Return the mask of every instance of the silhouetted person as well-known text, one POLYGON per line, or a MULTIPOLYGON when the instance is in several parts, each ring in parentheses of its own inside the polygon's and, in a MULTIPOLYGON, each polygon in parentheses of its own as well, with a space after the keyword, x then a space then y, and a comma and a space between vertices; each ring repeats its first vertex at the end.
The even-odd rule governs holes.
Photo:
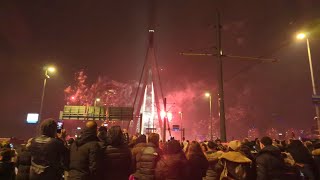
POLYGON ((213 141, 209 141, 208 144, 208 150, 205 154, 206 157, 209 163, 209 166, 206 172, 206 177, 203 179, 208 180, 215 180, 214 175, 214 169, 219 160, 219 157, 224 153, 221 151, 217 151, 217 149, 218 145, 214 142, 213 141))
POLYGON ((107 139, 107 128, 103 126, 102 126, 98 128, 98 132, 97 136, 102 143, 104 144, 108 144, 107 139))
POLYGON ((146 137, 145 135, 141 135, 137 137, 135 144, 131 151, 132 153, 132 162, 131 160, 132 165, 131 169, 132 169, 134 173, 136 170, 136 166, 137 162, 136 158, 137 154, 141 152, 146 146, 146 137))
POLYGON ((287 150, 292 156, 300 170, 304 175, 304 176, 310 180, 316 180, 314 171, 315 169, 315 164, 311 154, 307 148, 303 144, 300 140, 292 140, 291 144, 289 145, 288 146, 287 150))
POLYGON ((257 180, 274 180, 283 179, 284 175, 284 168, 285 166, 284 161, 282 157, 281 152, 279 148, 272 145, 272 139, 269 137, 263 137, 260 142, 261 151, 258 154, 256 158, 256 163, 257 169, 256 167, 257 173, 257 180))
POLYGON ((15 168, 14 164, 11 160, 13 156, 13 153, 8 142, 1 147, 1 143, 0 146, 0 179, 3 180, 11 180, 15 179, 15 168))
POLYGON ((225 151, 226 149, 223 145, 220 139, 216 139, 215 142, 217 145, 217 150, 221 151, 225 151))
POLYGON ((247 175, 250 173, 248 167, 250 167, 252 161, 243 154, 240 151, 241 146, 241 142, 237 140, 235 140, 228 143, 228 152, 223 153, 219 158, 219 162, 216 165, 214 171, 214 178, 217 179, 247 179, 247 175))
POLYGON ((113 126, 109 129, 108 134, 109 143, 106 146, 104 152, 103 173, 103 179, 106 180, 128 180, 129 174, 130 176, 131 158, 131 152, 126 143, 125 144, 125 139, 120 126, 113 126))
POLYGON ((179 142, 175 140, 171 140, 173 141, 166 142, 164 145, 164 155, 162 156, 161 157, 156 166, 155 173, 155 179, 160 180, 166 180, 170 179, 179 180, 183 180, 187 179, 189 173, 189 169, 187 164, 187 160, 185 155, 182 150, 179 142))
POLYGON ((129 134, 127 130, 128 129, 123 129, 124 142, 125 144, 129 144, 130 140, 129 134))
POLYGON ((259 138, 255 138, 255 143, 254 148, 258 153, 261 149, 260 144, 260 142, 259 138))
POLYGON ((199 143, 193 140, 189 146, 186 156, 188 161, 187 160, 189 169, 190 167, 189 175, 187 179, 194 180, 202 180, 204 176, 205 177, 208 166, 208 160, 207 160, 199 143))
POLYGON ((314 144, 314 151, 313 149, 312 153, 316 167, 316 171, 315 169, 316 175, 317 175, 319 180, 320 176, 320 143, 318 140, 318 142, 314 144))
POLYGON ((31 163, 31 152, 26 149, 30 146, 31 142, 32 139, 29 139, 27 144, 24 146, 22 146, 21 151, 18 155, 16 166, 17 166, 18 172, 16 178, 16 180, 28 180, 29 178, 30 169, 31 163))
POLYGON ((75 140, 75 142, 71 145, 70 152, 70 163, 68 180, 78 179, 85 180, 89 180, 102 179, 101 169, 101 164, 103 156, 102 157, 102 152, 97 135, 97 125, 95 121, 88 121, 83 129, 79 138, 75 140))
POLYGON ((148 136, 148 143, 145 143, 141 150, 136 155, 136 170, 134 174, 135 179, 151 180, 155 179, 155 171, 156 165, 162 154, 162 152, 159 148, 159 134, 155 133, 150 133, 148 136))
POLYGON ((41 180, 45 179, 46 180, 60 180, 66 167, 68 166, 68 151, 63 142, 55 138, 57 131, 57 123, 52 119, 47 119, 42 122, 40 126, 41 135, 37 137, 32 139, 29 147, 28 148, 31 154, 31 158, 30 177, 31 180, 37 180, 37 179, 41 180))

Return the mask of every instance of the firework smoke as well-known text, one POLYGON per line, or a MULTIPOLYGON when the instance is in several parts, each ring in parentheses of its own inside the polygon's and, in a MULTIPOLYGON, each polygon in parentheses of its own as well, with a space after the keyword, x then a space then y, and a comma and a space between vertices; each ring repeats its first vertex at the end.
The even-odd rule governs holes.
POLYGON ((81 71, 75 73, 75 82, 73 86, 69 86, 64 90, 66 103, 69 105, 93 105, 96 98, 100 99, 99 105, 108 107, 113 106, 132 106, 133 102, 134 93, 137 86, 137 82, 131 82, 123 83, 112 80, 107 77, 100 77, 92 84, 87 84, 87 77, 82 69, 81 71))

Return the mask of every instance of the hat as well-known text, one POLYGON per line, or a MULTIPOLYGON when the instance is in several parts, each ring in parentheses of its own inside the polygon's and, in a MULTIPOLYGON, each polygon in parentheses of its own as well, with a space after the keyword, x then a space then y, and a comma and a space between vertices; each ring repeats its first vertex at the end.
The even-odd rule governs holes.
POLYGON ((238 151, 240 149, 241 143, 239 140, 233 140, 235 141, 230 141, 228 144, 229 148, 230 148, 235 151, 238 151))

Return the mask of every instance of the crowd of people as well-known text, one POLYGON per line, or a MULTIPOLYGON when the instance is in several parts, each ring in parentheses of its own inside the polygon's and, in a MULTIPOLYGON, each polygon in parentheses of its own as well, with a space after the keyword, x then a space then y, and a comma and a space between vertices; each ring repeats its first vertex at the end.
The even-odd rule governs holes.
POLYGON ((88 121, 82 129, 81 135, 75 139, 65 139, 65 131, 57 132, 57 122, 52 119, 46 119, 40 124, 41 134, 36 137, 29 139, 27 143, 15 151, 7 144, 1 144, 0 165, 0 180, 11 180, 15 179, 26 180, 111 180, 218 180, 226 179, 239 180, 259 180, 306 179, 313 180, 320 179, 320 141, 310 141, 304 142, 294 139, 283 141, 274 140, 269 137, 265 137, 251 141, 245 139, 241 141, 235 140, 223 144, 220 140, 199 142, 186 140, 178 141, 173 138, 165 142, 161 141, 158 133, 151 133, 147 135, 137 135, 131 136, 119 126, 113 126, 108 129, 104 127, 98 127, 96 121, 88 121))

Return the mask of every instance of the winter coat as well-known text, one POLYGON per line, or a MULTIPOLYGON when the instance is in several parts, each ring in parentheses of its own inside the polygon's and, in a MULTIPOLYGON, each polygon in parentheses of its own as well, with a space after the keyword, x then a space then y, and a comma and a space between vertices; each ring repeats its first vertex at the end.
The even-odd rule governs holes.
POLYGON ((214 179, 235 179, 239 180, 246 179, 248 172, 247 171, 251 165, 252 161, 241 153, 233 151, 229 151, 229 152, 224 153, 219 157, 219 161, 216 165, 214 171, 214 179))
POLYGON ((252 161, 251 166, 246 166, 246 170, 247 174, 246 176, 246 180, 256 180, 257 175, 256 172, 256 165, 254 156, 251 151, 251 149, 248 145, 250 144, 245 145, 247 144, 242 144, 240 147, 239 152, 240 152, 252 161))
POLYGON ((257 180, 275 180, 282 179, 282 178, 284 174, 284 161, 281 155, 280 149, 274 146, 270 145, 263 148, 258 154, 256 158, 257 174, 257 180))
POLYGON ((7 161, 0 161, 0 179, 3 180, 14 180, 15 178, 15 167, 13 162, 7 161))
POLYGON ((294 166, 295 164, 295 160, 293 158, 290 153, 286 152, 281 152, 281 154, 284 160, 285 165, 288 166, 294 166))
POLYGON ((298 148, 294 146, 288 145, 287 151, 291 154, 296 163, 306 164, 313 165, 313 159, 311 154, 307 148, 303 146, 300 147, 300 145, 298 148))
POLYGON ((61 141, 54 138, 49 137, 45 135, 40 136, 32 139, 29 147, 28 148, 31 154, 31 158, 30 177, 31 180, 35 179, 56 180, 60 180, 66 167, 68 166, 68 150, 61 141))
POLYGON ((103 174, 104 180, 128 180, 129 174, 130 176, 131 158, 131 152, 127 146, 128 145, 123 145, 117 146, 107 145, 104 150, 103 167, 103 174))
POLYGON ((3 147, 5 148, 0 148, 0 179, 3 180, 11 180, 15 179, 15 168, 14 164, 11 160, 13 156, 13 150, 12 152, 11 148, 3 147))
POLYGON ((16 167, 17 165, 18 172, 16 178, 16 180, 27 180, 29 179, 29 175, 31 163, 31 153, 29 151, 25 150, 26 151, 22 151, 18 156, 17 161, 16 167))
POLYGON ((162 156, 158 162, 155 171, 156 180, 183 180, 187 179, 189 169, 187 165, 187 160, 183 152, 181 150, 181 152, 174 154, 167 154, 162 156))
POLYGON ((316 174, 315 173, 316 166, 311 154, 307 148, 299 140, 295 140, 289 144, 287 150, 292 156, 299 168, 306 178, 311 179, 315 179, 316 174))
POLYGON ((78 179, 85 180, 93 180, 97 179, 102 176, 101 172, 102 164, 102 157, 103 159, 102 149, 99 143, 99 140, 96 135, 95 131, 85 129, 82 133, 81 137, 76 140, 72 144, 70 148, 70 160, 69 173, 68 180, 78 179))
POLYGON ((316 174, 319 178, 320 176, 320 149, 316 149, 312 151, 312 153, 314 160, 316 168, 316 174))
POLYGON ((194 155, 189 155, 189 159, 187 160, 188 166, 189 170, 190 168, 188 179, 193 180, 202 180, 203 177, 205 177, 207 169, 209 164, 207 159, 206 158, 203 154, 192 154, 194 155))
POLYGON ((219 160, 219 157, 224 153, 221 151, 207 151, 205 155, 206 155, 209 165, 207 171, 206 170, 206 175, 204 179, 205 180, 215 180, 214 175, 214 169, 219 160))
POLYGON ((293 158, 290 153, 286 152, 281 152, 281 155, 284 160, 285 167, 284 168, 284 175, 282 179, 299 180, 300 180, 300 172, 298 168, 295 164, 295 162, 293 158))
POLYGON ((156 165, 162 153, 160 149, 156 147, 153 143, 147 143, 149 144, 144 144, 144 146, 137 154, 135 160, 136 158, 136 170, 134 174, 134 177, 140 180, 153 180, 155 177, 155 171, 156 165))
POLYGON ((146 143, 140 143, 136 144, 131 150, 132 156, 132 162, 131 160, 132 164, 132 170, 135 171, 136 171, 136 165, 137 161, 136 158, 137 154, 141 152, 143 148, 144 149, 146 147, 146 143))

